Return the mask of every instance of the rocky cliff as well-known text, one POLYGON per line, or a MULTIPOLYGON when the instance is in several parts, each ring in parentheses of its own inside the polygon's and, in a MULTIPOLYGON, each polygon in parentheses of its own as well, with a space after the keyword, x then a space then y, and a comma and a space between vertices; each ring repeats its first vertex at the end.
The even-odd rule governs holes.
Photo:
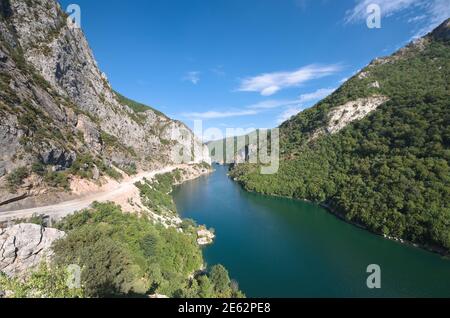
POLYGON ((77 172, 86 177, 98 177, 104 175, 119 176, 115 173, 116 168, 132 173, 137 169, 150 169, 170 164, 173 151, 183 146, 191 148, 190 156, 193 162, 209 161, 207 151, 184 124, 170 119, 156 110, 145 107, 136 108, 135 103, 116 93, 111 87, 105 74, 100 71, 82 31, 66 15, 55 0, 0 0, 0 198, 0 205, 49 188, 67 188, 65 177, 77 172))

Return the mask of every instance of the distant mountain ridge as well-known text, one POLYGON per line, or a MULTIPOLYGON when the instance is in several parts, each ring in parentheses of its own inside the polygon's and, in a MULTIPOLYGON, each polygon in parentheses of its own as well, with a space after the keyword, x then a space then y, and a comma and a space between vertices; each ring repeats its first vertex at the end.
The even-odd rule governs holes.
POLYGON ((450 19, 448 19, 428 35, 415 41, 391 56, 376 59, 329 96, 313 107, 284 122, 280 127, 282 160, 279 173, 271 176, 260 175, 256 166, 247 164, 237 165, 230 174, 248 190, 266 194, 305 199, 321 203, 350 222, 361 224, 373 232, 392 238, 413 242, 444 253, 450 252, 450 30, 450 19))
POLYGON ((95 179, 103 175, 119 177, 115 168, 132 173, 140 169, 153 169, 170 164, 172 150, 181 146, 192 147, 192 162, 209 161, 207 151, 186 125, 170 119, 159 111, 133 101, 113 91, 105 74, 100 71, 82 31, 70 21, 55 0, 0 0, 0 204, 24 196, 37 194, 47 188, 61 189, 67 186, 67 175, 76 174, 95 179))

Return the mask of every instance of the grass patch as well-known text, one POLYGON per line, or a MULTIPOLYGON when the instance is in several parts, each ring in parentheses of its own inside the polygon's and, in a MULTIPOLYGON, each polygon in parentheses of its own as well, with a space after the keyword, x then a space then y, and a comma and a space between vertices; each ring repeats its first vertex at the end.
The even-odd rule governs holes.
POLYGON ((137 174, 137 167, 135 163, 131 163, 131 164, 120 166, 121 170, 125 172, 128 176, 132 176, 137 174))
POLYGON ((7 177, 7 185, 9 189, 9 190, 14 191, 23 184, 25 179, 29 177, 30 173, 28 169, 25 167, 19 167, 10 173, 7 177))
POLYGON ((84 179, 92 180, 95 176, 94 173, 96 167, 101 175, 106 175, 116 180, 122 180, 122 175, 116 170, 111 166, 105 164, 102 160, 94 158, 91 154, 83 154, 83 155, 79 155, 75 161, 69 169, 69 173, 80 177, 84 179))
POLYGON ((136 158, 137 154, 134 148, 124 146, 118 139, 118 138, 103 131, 101 131, 101 133, 100 137, 103 144, 107 147, 113 149, 120 150, 124 152, 129 154, 131 157, 136 158))
POLYGON ((42 177, 47 185, 53 188, 59 188, 63 189, 67 191, 70 190, 70 185, 68 176, 67 172, 59 171, 53 171, 48 167, 40 162, 37 162, 32 165, 31 171, 36 174, 42 177))
POLYGON ((158 115, 167 118, 167 116, 161 112, 151 107, 141 103, 137 102, 126 97, 117 92, 114 92, 117 98, 120 103, 129 107, 136 113, 141 113, 150 110, 157 114, 158 115))

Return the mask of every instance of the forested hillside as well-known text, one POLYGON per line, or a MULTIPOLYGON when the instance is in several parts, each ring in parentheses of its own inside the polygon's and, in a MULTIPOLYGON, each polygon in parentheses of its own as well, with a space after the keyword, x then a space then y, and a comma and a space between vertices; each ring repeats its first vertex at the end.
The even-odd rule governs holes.
POLYGON ((261 175, 256 166, 245 164, 234 167, 231 174, 248 190, 270 195, 276 195, 310 200, 324 204, 350 221, 361 224, 376 233, 403 239, 448 253, 450 249, 450 171, 449 167, 450 151, 450 22, 449 19, 431 34, 409 45, 392 56, 376 60, 348 81, 333 94, 316 105, 281 125, 282 164, 279 173, 274 175, 261 175), (368 110, 367 114, 360 113, 368 110))
POLYGON ((94 181, 107 178, 120 179, 117 168, 127 174, 133 174, 140 170, 153 170, 172 163, 172 149, 195 146, 190 159, 197 162, 208 161, 204 156, 202 144, 184 123, 170 119, 159 111, 129 99, 115 92, 104 73, 100 70, 82 30, 70 20, 56 0, 0 0, 0 206, 4 207, 12 202, 19 201, 24 204, 31 202, 47 202, 71 189, 70 185, 74 178, 80 177, 94 181))

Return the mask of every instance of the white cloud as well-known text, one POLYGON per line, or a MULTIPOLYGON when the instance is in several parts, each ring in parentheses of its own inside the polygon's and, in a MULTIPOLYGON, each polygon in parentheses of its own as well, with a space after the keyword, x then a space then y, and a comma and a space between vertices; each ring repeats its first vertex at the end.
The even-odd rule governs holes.
POLYGON ((412 39, 423 36, 435 28, 446 19, 450 17, 450 5, 449 0, 357 0, 356 6, 346 12, 345 21, 347 23, 357 23, 363 21, 367 18, 367 7, 371 4, 378 4, 381 9, 381 13, 383 17, 388 17, 401 12, 409 10, 411 14, 414 9, 420 10, 420 14, 416 14, 406 20, 409 23, 414 25, 412 29, 415 34, 412 39))
POLYGON ((183 78, 183 81, 188 81, 195 85, 197 85, 199 83, 200 79, 200 72, 196 71, 190 71, 192 72, 188 72, 183 78))
POLYGON ((243 107, 243 108, 238 110, 234 109, 223 111, 192 112, 180 114, 184 117, 191 119, 202 119, 204 120, 209 119, 213 119, 235 117, 256 115, 271 109, 277 108, 286 107, 299 104, 299 100, 268 100, 259 103, 243 107))
POLYGON ((327 88, 323 89, 319 89, 314 92, 300 95, 299 99, 300 103, 305 103, 313 101, 317 101, 322 99, 328 96, 334 92, 336 90, 333 88, 327 88))
POLYGON ((306 93, 301 95, 296 99, 292 100, 268 100, 246 107, 252 109, 270 109, 291 106, 295 106, 306 103, 314 101, 318 101, 326 97, 336 90, 333 88, 322 88, 310 93, 306 93))
POLYGON ((264 110, 288 106, 290 105, 297 104, 300 102, 297 98, 296 100, 269 100, 248 106, 247 108, 251 109, 255 109, 264 110))
POLYGON ((397 12, 401 11, 421 2, 423 0, 357 0, 358 4, 352 9, 346 12, 345 23, 353 23, 361 21, 366 19, 368 15, 367 11, 367 7, 372 4, 378 4, 380 7, 382 16, 389 16, 397 12))
POLYGON ((333 93, 335 89, 328 88, 324 89, 319 89, 314 92, 310 93, 303 94, 299 96, 299 99, 290 105, 278 116, 277 120, 277 124, 280 124, 288 120, 292 117, 296 115, 305 109, 304 104, 309 102, 321 100, 326 97, 333 93))
POLYGON ((258 92, 263 96, 270 96, 285 88, 296 87, 310 80, 321 78, 334 74, 341 70, 341 66, 337 64, 332 65, 309 65, 291 72, 278 72, 262 74, 254 77, 250 77, 243 80, 238 91, 251 92, 258 92))
POLYGON ((420 16, 416 16, 409 18, 407 22, 409 23, 413 23, 424 20, 424 19, 428 17, 425 15, 418 15, 420 16))
POLYGON ((450 0, 432 0, 425 4, 426 13, 427 12, 424 24, 415 34, 412 39, 416 39, 425 35, 434 29, 442 23, 446 19, 450 17, 450 0))
POLYGON ((299 107, 295 107, 293 106, 287 109, 280 114, 277 119, 277 124, 281 124, 296 115, 303 111, 303 108, 299 107))
POLYGON ((300 95, 297 99, 289 100, 278 100, 276 99, 263 101, 258 103, 246 106, 241 109, 234 109, 223 111, 190 112, 181 114, 181 116, 192 120, 199 119, 203 120, 225 118, 246 116, 257 115, 272 109, 279 108, 287 108, 286 111, 279 118, 284 118, 291 113, 296 111, 297 113, 305 107, 305 103, 321 100, 331 94, 336 89, 326 88, 324 89, 319 89, 313 92, 300 95))

